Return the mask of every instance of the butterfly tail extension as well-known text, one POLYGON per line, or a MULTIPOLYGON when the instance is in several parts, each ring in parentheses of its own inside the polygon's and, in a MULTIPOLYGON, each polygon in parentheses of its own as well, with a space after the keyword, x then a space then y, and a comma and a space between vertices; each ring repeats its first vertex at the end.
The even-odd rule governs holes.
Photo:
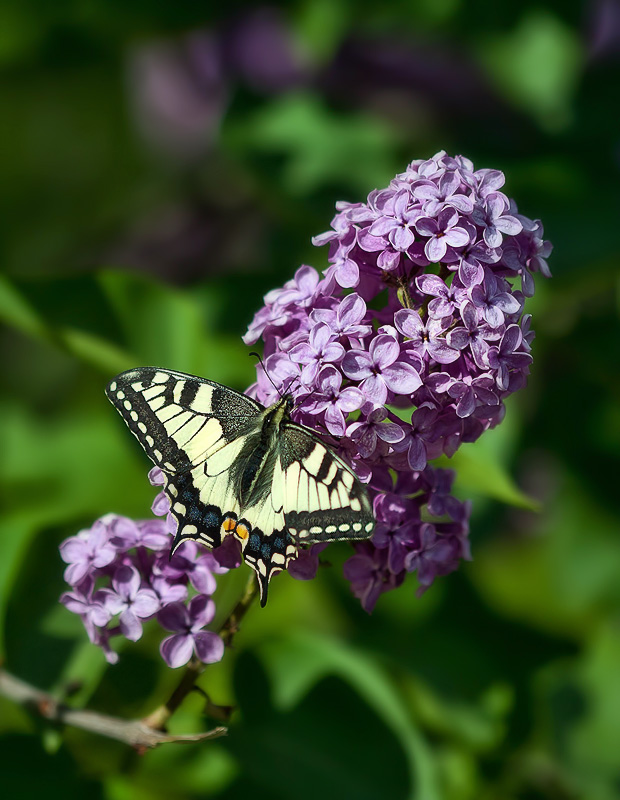
POLYGON ((287 568, 288 564, 297 554, 297 549, 290 535, 286 529, 273 531, 266 535, 259 529, 255 527, 250 534, 244 552, 244 561, 256 571, 259 587, 261 608, 266 605, 268 592, 269 582, 274 575, 287 568))

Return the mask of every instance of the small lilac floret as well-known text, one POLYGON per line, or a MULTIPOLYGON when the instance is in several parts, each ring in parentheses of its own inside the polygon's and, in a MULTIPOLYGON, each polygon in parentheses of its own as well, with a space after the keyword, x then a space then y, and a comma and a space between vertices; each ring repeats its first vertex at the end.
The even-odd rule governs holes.
POLYGON ((158 613, 158 619, 163 628, 175 633, 162 641, 160 651, 163 658, 170 667, 177 668, 187 664, 194 653, 200 661, 207 664, 214 663, 222 659, 224 652, 224 643, 219 635, 211 631, 206 631, 202 629, 212 621, 215 613, 215 605, 211 599, 204 595, 196 595, 187 606, 181 603, 172 603, 158 613))
POLYGON ((374 405, 385 405, 389 394, 410 395, 421 385, 421 379, 417 371, 412 365, 401 359, 401 347, 396 338, 388 334, 380 334, 370 344, 369 351, 351 350, 344 357, 342 367, 344 374, 350 379, 361 381, 359 388, 374 405))
POLYGON ((69 564, 64 573, 64 578, 70 585, 75 586, 85 578, 91 570, 105 567, 113 561, 116 555, 116 548, 110 543, 108 530, 105 524, 101 521, 94 525, 92 530, 82 532, 76 536, 69 538, 62 542, 59 548, 62 560, 69 564))
POLYGON ((421 235, 428 237, 424 251, 429 261, 435 263, 441 261, 446 254, 448 247, 463 247, 469 243, 471 237, 464 227, 458 227, 459 215, 455 208, 445 208, 436 219, 431 217, 422 217, 416 221, 416 229, 421 235))
POLYGON ((153 615, 158 611, 160 606, 158 597, 152 589, 141 588, 141 576, 135 567, 128 565, 120 565, 112 577, 112 589, 102 589, 95 593, 94 599, 102 604, 112 616, 119 615, 120 632, 129 640, 136 641, 142 636, 142 620, 153 615))

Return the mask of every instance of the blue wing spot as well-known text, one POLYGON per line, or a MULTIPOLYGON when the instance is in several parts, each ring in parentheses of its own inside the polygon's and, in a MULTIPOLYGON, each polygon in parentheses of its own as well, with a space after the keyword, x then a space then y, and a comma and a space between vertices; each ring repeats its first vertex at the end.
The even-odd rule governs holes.
POLYGON ((202 517, 202 513, 200 508, 196 505, 190 505, 186 512, 185 517, 186 521, 191 524, 197 525, 201 523, 202 517))
POLYGON ((264 559, 269 559, 271 555, 271 547, 269 543, 265 542, 261 546, 260 550, 261 554, 264 559))
POLYGON ((282 538, 278 537, 274 540, 274 550, 279 551, 283 550, 284 546, 284 541, 282 538))
POLYGON ((248 544, 249 548, 256 551, 260 548, 260 537, 256 534, 252 534, 249 539, 248 544))
POLYGON ((221 523, 221 516, 218 510, 212 508, 205 511, 203 518, 204 525, 208 528, 219 528, 221 523))

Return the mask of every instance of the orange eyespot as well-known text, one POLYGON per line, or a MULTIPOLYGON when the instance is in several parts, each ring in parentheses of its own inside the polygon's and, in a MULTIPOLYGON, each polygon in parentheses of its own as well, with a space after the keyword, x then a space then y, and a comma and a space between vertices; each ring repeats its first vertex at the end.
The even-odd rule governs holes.
POLYGON ((223 530, 227 533, 234 531, 237 525, 237 520, 231 517, 226 517, 222 524, 223 530))
POLYGON ((243 540, 247 539, 250 533, 249 528, 243 523, 238 523, 236 529, 236 533, 239 538, 243 540))

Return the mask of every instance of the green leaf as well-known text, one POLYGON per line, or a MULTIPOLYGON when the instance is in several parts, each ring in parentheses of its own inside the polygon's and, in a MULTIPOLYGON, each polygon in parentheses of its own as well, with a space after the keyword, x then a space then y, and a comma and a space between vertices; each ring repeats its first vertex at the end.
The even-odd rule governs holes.
MULTIPOLYGON (((9 405, 0 406, 0 436, 4 450, 0 466, 0 480, 6 492, 6 510, 0 521, 0 647, 2 647, 6 605, 15 582, 31 552, 33 540, 44 529, 74 524, 75 530, 84 519, 92 521, 98 516, 111 510, 128 513, 147 514, 152 493, 145 476, 147 464, 140 462, 139 454, 131 451, 123 429, 101 394, 101 406, 88 412, 71 410, 53 423, 29 413, 27 409, 9 405)), ((57 575, 64 569, 58 558, 57 575)))
POLYGON ((438 461, 439 466, 456 470, 456 477, 455 486, 461 494, 467 496, 472 492, 517 507, 533 511, 541 511, 540 503, 520 490, 504 466, 488 452, 482 452, 474 446, 464 445, 451 459, 443 458, 438 461))
POLYGON ((337 115, 323 106, 318 98, 308 93, 288 94, 261 108, 250 122, 244 120, 243 126, 230 132, 231 139, 236 143, 262 152, 284 154, 287 158, 283 172, 283 181, 287 192, 293 195, 306 195, 325 185, 340 183, 351 187, 354 192, 363 194, 385 182, 385 176, 397 172, 393 152, 398 137, 392 128, 378 118, 362 114, 337 115), (364 170, 359 169, 359 164, 364 164, 364 170))
POLYGON ((488 543, 477 551, 475 559, 468 569, 489 604, 509 617, 525 621, 537 629, 547 630, 575 639, 586 635, 600 623, 610 603, 614 608, 620 601, 620 548, 617 519, 591 500, 570 475, 555 478, 563 484, 560 502, 550 507, 536 525, 536 536, 504 538, 488 543))
POLYGON ((93 366, 106 374, 115 374, 135 366, 135 357, 123 351, 115 345, 96 335, 86 331, 69 328, 64 328, 59 331, 58 335, 66 350, 77 359, 93 366))
POLYGON ((31 305, 5 276, 0 275, 0 319, 6 324, 33 338, 49 341, 50 337, 50 331, 45 322, 31 305))
POLYGON ((412 788, 410 797, 419 800, 433 800, 440 797, 430 749, 411 718, 406 711, 396 688, 388 676, 371 655, 361 650, 351 647, 336 639, 318 634, 308 632, 294 634, 287 638, 263 646, 260 650, 265 656, 273 678, 272 684, 275 706, 284 709, 289 709, 297 705, 303 696, 321 679, 328 675, 336 675, 351 685, 394 733, 407 756, 412 788))
POLYGON ((216 290, 210 287, 196 288, 190 292, 173 288, 144 277, 109 271, 100 274, 99 281, 117 315, 118 323, 130 351, 136 355, 134 365, 155 365, 196 374, 243 389, 253 380, 255 374, 253 365, 240 338, 221 332, 220 311, 221 302, 216 290))
POLYGON ((542 124, 551 129, 565 128, 571 121, 573 96, 576 90, 583 61, 582 46, 577 33, 552 13, 536 9, 526 13, 512 32, 504 36, 494 36, 481 49, 489 74, 515 103, 536 116, 542 124))
POLYGON ((46 322, 8 279, 0 275, 0 320, 30 337, 62 349, 79 360, 89 364, 106 373, 122 371, 135 364, 135 359, 102 337, 84 330, 68 327, 55 328, 46 322))

